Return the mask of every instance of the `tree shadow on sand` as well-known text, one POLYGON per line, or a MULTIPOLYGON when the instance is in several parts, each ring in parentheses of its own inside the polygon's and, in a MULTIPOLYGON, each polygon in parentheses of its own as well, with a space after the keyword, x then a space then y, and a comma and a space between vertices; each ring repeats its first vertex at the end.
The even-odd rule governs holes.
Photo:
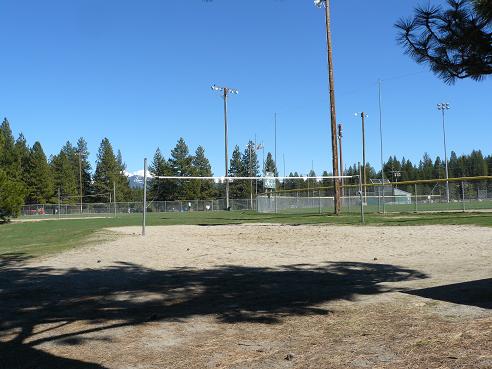
POLYGON ((424 273, 391 265, 350 262, 328 262, 321 265, 298 264, 272 268, 249 267, 229 265, 207 269, 179 268, 168 270, 155 270, 123 262, 107 268, 58 270, 49 268, 28 266, 21 255, 11 255, 0 259, 0 359, 0 368, 18 369, 31 368, 104 368, 99 365, 61 358, 39 350, 35 347, 48 341, 57 344, 81 345, 88 339, 87 334, 120 327, 140 325, 150 321, 180 321, 192 316, 209 315, 224 323, 248 322, 252 323, 275 324, 289 316, 318 315, 327 314, 328 310, 318 307, 323 303, 339 299, 350 300, 359 295, 371 295, 398 290, 381 285, 386 282, 396 282, 427 278, 424 273), (71 333, 62 332, 56 327, 84 321, 88 327, 71 333), (53 332, 40 334, 40 330, 52 329, 53 332))

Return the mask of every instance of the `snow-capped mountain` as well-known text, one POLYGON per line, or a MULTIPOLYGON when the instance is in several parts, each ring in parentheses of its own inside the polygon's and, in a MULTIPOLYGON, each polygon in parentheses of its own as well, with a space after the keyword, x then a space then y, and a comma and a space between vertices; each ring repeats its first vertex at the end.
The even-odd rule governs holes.
POLYGON ((130 188, 135 188, 139 189, 144 187, 144 178, 143 176, 135 175, 130 175, 132 176, 128 176, 130 188))
MULTIPOLYGON (((140 171, 130 172, 125 172, 125 173, 129 180, 129 184, 131 188, 135 188, 139 189, 144 187, 144 183, 143 170, 138 170, 140 171)), ((148 173, 148 178, 149 180, 150 176, 148 173)))

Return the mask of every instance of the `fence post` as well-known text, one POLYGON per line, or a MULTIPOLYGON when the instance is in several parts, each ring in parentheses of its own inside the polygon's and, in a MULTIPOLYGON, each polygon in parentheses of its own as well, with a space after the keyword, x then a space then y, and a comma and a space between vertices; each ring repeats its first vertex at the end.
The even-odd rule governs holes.
POLYGON ((417 184, 413 185, 415 186, 415 213, 419 212, 418 211, 418 201, 417 188, 417 184))
POLYGON ((321 197, 321 190, 318 190, 319 206, 319 214, 323 213, 322 212, 321 197))
POLYGON ((462 188, 462 198, 463 212, 467 211, 466 210, 465 205, 465 194, 464 183, 463 181, 461 182, 462 188))
POLYGON ((378 187, 378 213, 381 213, 381 189, 382 188, 378 187))

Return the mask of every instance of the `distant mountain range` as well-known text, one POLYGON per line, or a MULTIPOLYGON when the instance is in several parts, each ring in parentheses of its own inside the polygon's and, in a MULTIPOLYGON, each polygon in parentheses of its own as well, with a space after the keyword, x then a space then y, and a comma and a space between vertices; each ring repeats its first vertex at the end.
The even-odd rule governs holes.
POLYGON ((142 189, 144 186, 144 177, 140 175, 136 174, 129 174, 131 175, 127 175, 129 180, 129 184, 131 188, 138 189, 142 189))

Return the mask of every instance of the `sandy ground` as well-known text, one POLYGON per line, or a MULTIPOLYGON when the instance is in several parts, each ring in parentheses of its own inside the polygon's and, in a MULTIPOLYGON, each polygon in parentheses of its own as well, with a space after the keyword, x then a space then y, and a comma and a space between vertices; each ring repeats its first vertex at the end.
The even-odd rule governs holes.
POLYGON ((28 261, 16 256, 0 264, 0 368, 358 368, 492 368, 492 229, 462 226, 380 227, 335 226, 230 225, 226 226, 177 226, 149 227, 145 238, 140 237, 138 227, 112 229, 118 235, 114 240, 77 249, 47 258, 28 261))

